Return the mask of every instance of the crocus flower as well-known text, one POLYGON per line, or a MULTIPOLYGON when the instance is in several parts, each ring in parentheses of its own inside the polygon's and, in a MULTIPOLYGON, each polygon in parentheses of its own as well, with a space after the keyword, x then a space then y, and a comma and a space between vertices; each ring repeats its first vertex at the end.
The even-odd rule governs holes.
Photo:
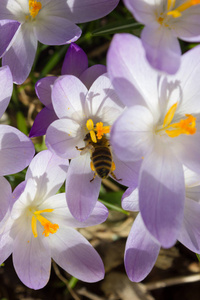
MULTIPOLYGON (((90 147, 82 151, 77 150, 86 147, 85 138, 88 133, 91 137, 91 142, 96 143, 95 138, 98 133, 102 133, 99 140, 103 137, 109 138, 109 131, 110 127, 123 110, 124 108, 113 89, 112 85, 106 73, 97 78, 88 91, 86 87, 77 77, 70 75, 66 75, 57 79, 54 84, 52 90, 52 101, 55 112, 59 119, 55 121, 48 127, 46 135, 46 143, 48 148, 62 158, 72 159, 69 168, 66 183, 66 197, 69 209, 74 217, 81 221, 83 221, 89 217, 94 207, 98 197, 101 183, 101 179, 97 175, 93 181, 94 172, 91 168, 90 154, 91 155, 90 147), (97 129, 98 125, 101 128, 97 129)), ((120 184, 128 185, 132 182, 132 178, 137 179, 137 175, 139 163, 122 162, 113 154, 113 158, 116 168, 114 172, 117 179, 121 179, 120 184)))
POLYGON ((14 268, 21 281, 30 288, 39 289, 45 286, 49 280, 51 264, 51 257, 61 267, 68 272, 79 279, 88 282, 94 282, 102 279, 104 275, 104 269, 102 261, 95 249, 90 244, 74 227, 85 227, 101 223, 107 218, 108 212, 106 208, 100 203, 96 205, 90 218, 85 222, 81 223, 75 220, 71 215, 67 207, 64 193, 56 194, 56 193, 63 183, 65 179, 68 166, 68 160, 60 158, 50 152, 50 151, 46 150, 39 153, 32 161, 28 169, 25 182, 19 185, 13 193, 13 197, 10 202, 10 206, 0 226, 0 262, 3 263, 12 253, 14 268))
MULTIPOLYGON (((0 176, 8 175, 11 174, 16 173, 24 169, 30 162, 35 152, 34 147, 30 139, 17 129, 8 125, 0 124, 0 176)), ((0 68, 0 116, 1 118, 6 109, 10 101, 11 95, 12 95, 13 85, 12 75, 8 66, 3 66, 5 67, 0 68)))
POLYGON ((125 110, 112 127, 111 134, 111 143, 116 154, 123 161, 129 160, 134 161, 143 158, 139 176, 139 207, 145 225, 153 236, 160 242, 163 247, 169 247, 175 243, 183 218, 185 196, 183 164, 195 172, 200 173, 200 158, 199 154, 200 144, 200 133, 199 129, 200 113, 200 87, 198 80, 200 73, 200 46, 195 47, 182 56, 180 70, 174 75, 161 75, 148 64, 140 39, 128 34, 115 35, 108 54, 108 72, 114 87, 121 101, 129 107, 125 110))
POLYGON ((146 56, 150 64, 155 68, 161 71, 164 71, 170 74, 174 74, 180 66, 181 60, 181 49, 177 38, 190 42, 200 42, 200 0, 158 0, 154 1, 140 0, 124 0, 124 2, 127 7, 139 22, 146 24, 141 34, 142 43, 146 51, 146 56))
MULTIPOLYGON (((89 89, 93 82, 101 75, 106 72, 106 66, 98 64, 88 68, 88 59, 86 53, 76 44, 72 43, 69 47, 64 60, 61 73, 63 75, 73 75, 79 78, 86 86, 89 89)), ((56 76, 51 76, 43 78, 37 82, 35 87, 36 93, 39 99, 45 106, 38 114, 35 119, 34 123, 30 131, 29 137, 34 137, 44 135, 46 134, 46 131, 49 125, 58 118, 54 111, 51 98, 51 89, 54 83, 57 78, 56 76)))
POLYGON ((75 41, 81 36, 81 29, 74 23, 79 23, 86 22, 103 17, 115 8, 119 1, 120 0, 100 0, 82 0, 81 5, 79 1, 56 0, 42 0, 38 1, 34 0, 5 0, 0 2, 0 38, 1 42, 0 51, 0 57, 2 57, 2 65, 9 65, 13 76, 14 83, 20 84, 24 82, 30 72, 35 56, 38 41, 44 44, 51 45, 61 45, 75 41))
MULTIPOLYGON (((149 273, 155 264, 161 245, 150 233, 145 226, 140 214, 139 213, 133 225, 128 237, 126 245, 124 262, 127 274, 130 280, 138 282, 144 279, 149 273)), ((184 210, 184 217, 177 239, 190 250, 199 254, 200 254, 200 175, 193 172, 187 169, 184 173, 185 177, 185 184, 186 198, 184 210)), ((133 210, 133 204, 136 208, 138 204, 138 197, 124 197, 122 204, 123 208, 127 210, 133 210)), ((137 192, 135 189, 135 196, 137 192)))

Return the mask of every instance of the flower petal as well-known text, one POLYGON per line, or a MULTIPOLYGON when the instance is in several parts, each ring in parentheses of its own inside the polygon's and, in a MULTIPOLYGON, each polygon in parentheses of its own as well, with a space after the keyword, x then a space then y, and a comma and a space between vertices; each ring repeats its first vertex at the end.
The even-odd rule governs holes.
POLYGON ((98 19, 110 13, 117 5, 119 1, 120 0, 108 0, 110 1, 104 0, 82 0, 81 3, 73 0, 68 0, 67 3, 71 12, 68 13, 67 16, 70 20, 76 23, 82 23, 98 19))
POLYGON ((118 158, 113 152, 113 159, 115 166, 114 174, 118 180, 117 181, 121 184, 127 186, 138 186, 138 182, 139 172, 141 165, 142 160, 138 161, 123 161, 118 158))
POLYGON ((79 233, 75 230, 71 228, 60 228, 56 233, 50 237, 51 243, 52 253, 52 257, 57 264, 73 276, 85 282, 95 282, 103 279, 104 275, 104 268, 103 263, 100 257, 96 251, 84 237, 79 233))
POLYGON ((0 151, 0 175, 6 175, 16 173, 24 169, 30 162, 35 152, 34 146, 30 139, 21 132, 15 128, 7 125, 0 125, 0 146, 1 144, 0 151))
POLYGON ((93 210, 97 201, 99 193, 101 183, 101 179, 97 176, 91 183, 90 181, 93 177, 94 172, 90 169, 90 158, 89 154, 85 154, 71 160, 68 172, 66 183, 66 197, 69 209, 72 215, 78 220, 82 222, 86 220, 89 217, 93 210))
POLYGON ((80 28, 76 25, 67 19, 56 16, 46 15, 45 18, 38 18, 37 22, 35 25, 36 34, 37 38, 41 43, 49 45, 60 45, 73 42, 77 40, 81 35, 82 32, 80 28))
POLYGON ((85 97, 87 93, 87 90, 85 86, 79 79, 74 76, 70 75, 66 75, 57 79, 54 85, 53 84, 52 95, 52 100, 54 109, 56 113, 59 118, 66 118, 66 117, 80 120, 82 118, 84 105, 85 101, 85 97))
POLYGON ((23 230, 19 230, 19 229, 14 241, 13 260, 14 267, 18 276, 23 283, 30 288, 37 290, 43 288, 47 283, 49 279, 50 274, 51 262, 51 255, 49 246, 48 241, 45 236, 41 236, 34 239, 31 229, 31 223, 29 227, 25 224, 23 230))
POLYGON ((161 27, 155 28, 151 28, 150 26, 146 26, 143 30, 141 34, 141 39, 144 47, 146 51, 146 56, 148 60, 152 67, 161 71, 168 72, 166 73, 172 74, 176 73, 180 66, 181 60, 181 51, 179 43, 177 39, 171 32, 168 28, 161 27))
POLYGON ((81 129, 79 124, 75 121, 70 119, 59 119, 52 123, 48 128, 46 134, 46 144, 49 149, 61 157, 70 159, 76 157, 80 155, 80 153, 76 148, 76 146, 80 147, 84 147, 84 143, 82 138, 82 143, 80 137, 81 133, 81 129))
POLYGON ((152 235, 160 242, 162 246, 167 248, 172 246, 175 242, 182 223, 183 218, 185 194, 185 189, 183 169, 182 165, 164 144, 158 143, 152 153, 145 157, 141 167, 139 190, 139 205, 142 217, 145 225, 152 235))
POLYGON ((48 150, 44 150, 37 154, 31 162, 27 171, 26 176, 26 180, 33 178, 37 183, 37 189, 36 198, 44 200, 44 199, 49 197, 57 192, 64 182, 66 177, 67 172, 69 163, 68 160, 59 157, 48 150))
POLYGON ((44 107, 37 115, 35 119, 29 134, 30 139, 31 138, 39 136, 42 136, 46 134, 47 129, 51 123, 53 123, 56 119, 57 121, 57 116, 54 111, 46 107, 44 107))
POLYGON ((133 211, 139 211, 139 201, 138 188, 132 187, 126 190, 122 197, 122 207, 124 210, 133 211))
POLYGON ((88 92, 86 99, 88 107, 88 114, 93 116, 95 118, 99 119, 103 122, 108 124, 111 125, 121 113, 123 111, 124 107, 124 106, 120 101, 117 95, 114 90, 111 82, 108 76, 108 74, 103 74, 95 80, 90 89, 88 92))
POLYGON ((190 199, 186 198, 186 200, 184 212, 184 216, 182 228, 178 237, 178 240, 189 249, 194 252, 199 253, 200 253, 200 204, 190 199))
POLYGON ((145 56, 145 51, 140 39, 132 35, 128 34, 116 34, 114 37, 108 52, 107 61, 108 74, 117 93, 120 99, 124 104, 128 106, 137 105, 147 105, 154 110, 158 108, 158 87, 157 89, 158 74, 148 63, 145 56))
POLYGON ((67 51, 62 67, 61 74, 64 75, 73 75, 79 78, 79 77, 88 67, 88 59, 86 54, 79 46, 74 43, 71 43, 67 51))
MULTIPOLYGON (((133 0, 135 1, 129 0, 124 0, 124 3, 125 5, 130 11, 138 21, 144 24, 152 24, 154 23, 156 19, 155 16, 155 1, 153 0, 144 1, 138 0, 133 0)), ((156 2, 157 5, 160 5, 157 3, 162 2, 162 0, 160 0, 156 2)))
POLYGON ((22 84, 28 76, 31 70, 35 56, 36 51, 37 47, 37 40, 32 29, 28 25, 26 26, 23 24, 20 29, 20 30, 17 31, 17 34, 14 41, 9 49, 3 57, 2 60, 2 64, 3 66, 7 65, 10 67, 13 77, 13 79, 14 83, 18 84, 22 84))
POLYGON ((10 184, 4 177, 0 177, 0 189, 1 193, 0 202, 0 222, 2 221, 6 214, 8 210, 10 205, 11 205, 12 194, 12 190, 10 184))
POLYGON ((21 24, 17 21, 11 20, 0 20, 0 38, 1 42, 0 47, 0 56, 1 58, 9 46, 12 40, 20 25, 21 24))
POLYGON ((13 89, 13 82, 12 75, 8 66, 7 66, 0 68, 0 118, 1 118, 7 107, 10 101, 13 89))
POLYGON ((145 227, 140 214, 139 214, 134 222, 134 223, 128 237, 125 250, 125 266, 127 274, 130 280, 135 282, 139 282, 145 278, 149 274, 153 267, 156 261, 157 257, 159 253, 160 247, 159 243, 154 240, 148 231, 145 227))
POLYGON ((123 161, 134 161, 139 160, 149 152, 152 150, 154 142, 153 131, 154 122, 152 113, 144 106, 135 106, 126 109, 116 121, 113 125, 111 131, 111 144, 115 154, 123 161))
POLYGON ((89 68, 88 68, 80 75, 80 79, 85 85, 89 90, 91 86, 96 79, 103 74, 106 73, 106 66, 96 64, 98 65, 94 65, 89 68))
POLYGON ((50 76, 48 77, 43 78, 39 80, 38 80, 35 86, 35 90, 38 97, 41 102, 46 106, 48 106, 49 110, 51 107, 53 111, 52 101, 51 97, 52 87, 54 83, 57 78, 56 76, 50 76))

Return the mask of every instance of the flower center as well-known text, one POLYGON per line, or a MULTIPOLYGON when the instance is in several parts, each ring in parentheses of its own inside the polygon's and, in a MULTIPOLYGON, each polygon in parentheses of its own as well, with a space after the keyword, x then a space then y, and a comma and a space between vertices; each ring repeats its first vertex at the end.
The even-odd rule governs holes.
POLYGON ((186 118, 185 119, 181 119, 180 121, 176 123, 172 123, 172 121, 178 105, 178 102, 177 102, 173 105, 172 105, 165 116, 162 128, 156 130, 156 133, 162 132, 165 131, 165 132, 169 137, 173 138, 178 136, 182 134, 192 135, 195 134, 196 130, 195 125, 196 127, 196 118, 193 116, 189 114, 185 114, 186 118))
POLYGON ((38 236, 37 231, 37 221, 39 221, 44 228, 43 235, 44 233, 45 237, 49 236, 50 233, 53 234, 57 231, 59 227, 58 224, 54 224, 52 223, 40 214, 43 213, 47 212, 51 212, 54 210, 52 209, 43 209, 45 210, 35 211, 33 214, 31 224, 32 230, 34 237, 36 237, 38 236))
POLYGON ((29 0, 29 12, 31 17, 34 18, 35 18, 41 9, 42 8, 42 4, 40 2, 32 0, 29 0))
POLYGON ((169 17, 177 18, 182 16, 182 12, 193 6, 200 4, 200 0, 190 0, 186 1, 182 4, 176 8, 175 9, 176 0, 168 0, 167 3, 167 12, 165 13, 161 13, 157 20, 162 25, 168 26, 168 24, 164 23, 168 21, 169 17))
POLYGON ((109 133, 110 131, 110 126, 104 126, 102 122, 98 122, 95 127, 92 119, 88 119, 86 123, 86 127, 88 130, 89 131, 92 142, 97 143, 97 139, 101 139, 103 135, 109 133))

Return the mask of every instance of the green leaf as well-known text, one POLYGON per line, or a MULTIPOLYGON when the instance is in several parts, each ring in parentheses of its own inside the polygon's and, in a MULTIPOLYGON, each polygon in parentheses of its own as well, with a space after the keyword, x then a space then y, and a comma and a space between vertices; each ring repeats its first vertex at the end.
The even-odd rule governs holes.
POLYGON ((17 128, 26 135, 28 135, 28 131, 27 127, 26 120, 22 112, 20 111, 18 111, 16 116, 17 122, 17 128))
POLYGON ((115 22, 111 24, 104 26, 100 29, 98 29, 92 32, 93 36, 95 36, 111 34, 122 32, 132 32, 132 34, 134 30, 137 36, 143 28, 143 25, 139 23, 136 23, 134 19, 130 19, 130 20, 121 21, 119 24, 119 22, 115 22))
POLYGON ((200 263, 200 254, 195 253, 197 254, 196 255, 200 263))

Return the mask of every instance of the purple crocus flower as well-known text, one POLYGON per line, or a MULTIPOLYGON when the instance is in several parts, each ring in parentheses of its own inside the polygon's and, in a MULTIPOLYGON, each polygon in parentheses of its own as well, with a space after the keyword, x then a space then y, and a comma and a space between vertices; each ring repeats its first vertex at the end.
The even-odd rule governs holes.
MULTIPOLYGON (((161 246, 159 242, 153 237, 145 226, 140 213, 139 213, 133 225, 128 237, 125 252, 125 259, 124 257, 126 271, 129 278, 132 281, 138 282, 142 280, 149 274, 155 263, 161 246)), ((190 171, 187 168, 184 173, 185 177, 185 184, 186 198, 184 210, 184 216, 179 233, 177 237, 178 240, 189 249, 194 252, 200 254, 200 175, 190 171)), ((135 197, 124 197, 122 203, 122 207, 127 210, 135 211, 138 205, 137 190, 135 190, 135 197)))
MULTIPOLYGON (((30 139, 17 129, 8 125, 0 124, 0 176, 2 176, 11 174, 16 173, 24 169, 30 162, 35 152, 33 144, 30 139)), ((13 82, 12 75, 8 66, 3 66, 5 67, 0 68, 0 116, 1 118, 6 109, 9 103, 12 94, 13 86, 13 82)))
POLYGON ((181 49, 177 38, 190 42, 200 42, 200 0, 159 0, 154 1, 140 0, 124 0, 124 2, 127 7, 139 22, 146 24, 141 35, 142 42, 146 52, 146 56, 150 64, 155 68, 161 71, 164 71, 170 74, 176 73, 181 64, 181 49))
POLYGON ((200 133, 199 129, 200 115, 200 87, 198 80, 200 73, 200 46, 196 47, 184 54, 181 59, 181 66, 176 75, 162 75, 149 65, 140 39, 128 34, 115 35, 108 54, 108 72, 114 87, 120 99, 125 105, 129 106, 112 126, 111 135, 111 143, 116 154, 123 161, 136 161, 143 158, 139 176, 139 207, 145 225, 153 236, 160 242, 163 247, 170 247, 176 240, 183 219, 185 195, 183 164, 197 173, 200 173, 200 158, 199 154, 200 144, 200 133))
POLYGON ((34 0, 5 0, 0 2, 0 38, 1 42, 0 51, 0 57, 2 57, 2 65, 9 65, 9 66, 13 75, 13 81, 18 84, 20 84, 24 82, 30 72, 35 56, 38 41, 44 44, 51 45, 61 45, 75 41, 81 36, 81 29, 74 23, 79 23, 86 22, 103 17, 114 9, 120 0, 85 0, 79 1, 57 0, 42 0, 38 1, 34 0))
MULTIPOLYGON (((51 258, 62 268, 77 278, 87 282, 95 282, 101 280, 104 276, 104 269, 102 261, 97 252, 83 236, 73 228, 81 228, 101 223, 107 219, 108 211, 106 207, 100 203, 97 203, 90 217, 86 222, 80 223, 72 217, 66 205, 65 194, 55 194, 63 183, 65 179, 68 166, 68 160, 60 158, 53 154, 49 150, 45 150, 36 155, 30 164, 26 176, 26 181, 18 186, 14 192, 7 212, 1 223, 0 242, 0 263, 3 263, 12 253, 14 267, 21 281, 30 288, 37 289, 43 288, 49 280, 51 264, 51 258)), ((6 200, 1 198, 1 203, 6 200)))
MULTIPOLYGON (((80 79, 86 86, 89 89, 92 84, 98 77, 106 72, 106 66, 98 64, 88 68, 88 59, 86 54, 79 46, 74 43, 72 43, 69 47, 64 60, 61 73, 63 75, 73 75, 80 79)), ((54 111, 51 98, 51 90, 54 83, 57 78, 56 76, 47 77, 43 78, 37 82, 35 88, 37 96, 40 100, 45 106, 38 114, 35 119, 34 123, 30 131, 29 137, 34 137, 44 135, 46 134, 46 131, 49 125, 58 118, 54 111)))
MULTIPOLYGON (((124 108, 113 89, 112 85, 106 73, 95 80, 89 90, 86 87, 77 77, 70 75, 66 75, 61 77, 56 80, 52 88, 52 101, 55 112, 59 119, 55 121, 48 127, 46 135, 46 144, 48 148, 62 158, 71 159, 66 184, 66 197, 69 209, 74 217, 81 221, 87 220, 92 211, 98 198, 101 183, 101 179, 97 175, 93 181, 94 172, 91 168, 91 152, 89 147, 83 151, 78 150, 86 145, 85 140, 86 135, 95 135, 95 129, 98 124, 102 126, 102 131, 106 130, 103 136, 109 139, 109 128, 122 112, 124 108)), ((113 152, 113 158, 116 168, 114 172, 116 178, 121 179, 120 183, 126 185, 130 185, 133 179, 137 185, 137 176, 140 163, 130 162, 123 162, 116 157, 113 152)))

